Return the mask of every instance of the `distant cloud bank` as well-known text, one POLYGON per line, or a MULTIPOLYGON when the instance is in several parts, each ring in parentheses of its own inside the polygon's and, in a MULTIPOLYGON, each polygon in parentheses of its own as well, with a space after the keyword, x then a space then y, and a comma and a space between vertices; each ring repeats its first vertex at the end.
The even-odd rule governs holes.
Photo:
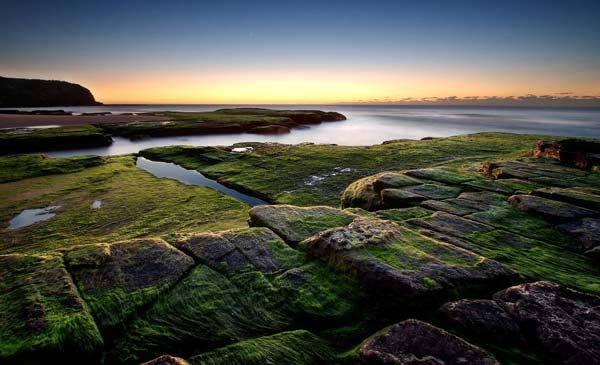
POLYGON ((348 104, 372 104, 383 105, 387 104, 400 105, 431 105, 492 106, 543 106, 566 107, 600 107, 600 96, 578 95, 574 95, 570 92, 562 92, 549 95, 538 95, 530 94, 519 96, 509 96, 505 97, 491 96, 475 96, 459 97, 455 96, 441 97, 409 98, 402 98, 398 99, 388 98, 379 99, 359 100, 355 102, 351 102, 348 104))

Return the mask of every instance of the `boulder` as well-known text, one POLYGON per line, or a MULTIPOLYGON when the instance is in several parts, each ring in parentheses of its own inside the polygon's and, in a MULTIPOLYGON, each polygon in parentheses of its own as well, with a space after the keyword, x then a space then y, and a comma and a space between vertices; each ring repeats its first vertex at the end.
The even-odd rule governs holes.
POLYGON ((342 194, 341 204, 343 208, 350 207, 356 207, 371 211, 380 209, 382 205, 381 191, 385 189, 397 189, 420 184, 420 180, 410 177, 400 173, 390 172, 383 172, 378 174, 357 180, 348 186, 342 194))
POLYGON ((460 338, 428 323, 413 319, 408 319, 392 326, 383 332, 367 341, 359 350, 360 364, 369 365, 461 365, 465 364, 474 365, 500 365, 492 356, 480 348, 471 344, 460 338))
POLYGON ((492 339, 501 343, 508 343, 516 341, 520 333, 519 326, 503 308, 498 305, 495 301, 491 300, 476 299, 472 300, 465 299, 454 302, 447 303, 442 306, 439 311, 450 325, 477 337, 483 337, 492 339))
POLYGON ((597 215, 596 211, 571 204, 532 195, 513 195, 508 200, 508 202, 522 210, 536 214, 549 219, 572 219, 597 215))
POLYGON ((292 246, 296 246, 301 241, 309 237, 318 232, 331 228, 345 225, 351 222, 357 215, 337 209, 325 206, 303 207, 299 207, 288 205, 263 205, 252 208, 249 213, 250 217, 250 225, 258 227, 267 227, 281 237, 287 243, 292 246))
POLYGON ((427 301, 439 297, 456 295, 461 289, 478 287, 484 289, 495 287, 502 287, 503 283, 514 282, 517 278, 515 273, 497 262, 477 255, 449 244, 433 240, 386 220, 360 216, 347 226, 335 228, 319 233, 302 242, 299 247, 327 262, 338 271, 349 273, 360 280, 368 289, 377 294, 390 297, 392 302, 397 303, 415 304, 420 301, 427 301))
POLYGON ((494 299, 517 323, 525 337, 540 348, 542 352, 556 363, 568 365, 589 364, 600 364, 600 297, 569 289, 550 282, 536 282, 511 287, 495 294, 494 299))
POLYGON ((137 239, 106 244, 105 243, 76 246, 65 253, 65 262, 80 291, 90 307, 94 316, 102 327, 111 327, 122 323, 127 318, 135 312, 137 308, 152 301, 157 298, 160 292, 174 284, 188 271, 194 266, 194 260, 187 255, 160 239, 137 239))

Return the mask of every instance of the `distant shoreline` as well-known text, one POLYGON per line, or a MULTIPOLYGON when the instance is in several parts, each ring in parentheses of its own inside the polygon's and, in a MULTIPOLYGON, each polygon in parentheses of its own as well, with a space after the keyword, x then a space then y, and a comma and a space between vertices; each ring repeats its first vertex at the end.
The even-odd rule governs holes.
POLYGON ((126 115, 117 114, 107 115, 30 115, 8 114, 0 114, 0 128, 17 128, 41 126, 53 125, 62 126, 70 126, 96 124, 119 123, 124 123, 138 121, 167 121, 168 117, 154 116, 126 115))

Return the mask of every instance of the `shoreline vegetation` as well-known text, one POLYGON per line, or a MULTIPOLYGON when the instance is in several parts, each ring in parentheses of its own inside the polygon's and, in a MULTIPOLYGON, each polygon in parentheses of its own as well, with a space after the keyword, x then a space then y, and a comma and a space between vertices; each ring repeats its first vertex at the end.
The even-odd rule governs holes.
MULTIPOLYGON (((600 248, 600 174, 596 157, 600 141, 561 140, 538 142, 548 136, 488 132, 421 140, 402 140, 361 147, 310 144, 249 143, 211 147, 174 146, 145 149, 134 155, 51 158, 36 153, 0 157, 0 361, 19 363, 53 362, 116 365, 139 364, 156 359, 152 364, 372 364, 391 358, 430 356, 447 362, 460 356, 475 364, 568 364, 578 359, 591 364, 599 357, 594 345, 600 326, 598 252, 600 248), (230 188, 263 198, 273 204, 251 207, 237 199, 210 188, 157 177, 135 166, 137 157, 171 163, 195 171, 230 188), (11 230, 8 223, 22 212, 52 208, 49 218, 11 230), (433 339, 445 346, 425 346, 433 339)), ((288 128, 344 118, 338 113, 225 109, 210 113, 154 113, 176 125, 157 122, 72 126, 32 131, 36 145, 70 134, 72 141, 96 135, 141 136, 241 128, 245 131, 277 125, 288 128)))
POLYGON ((109 146, 112 142, 112 136, 125 137, 131 140, 167 136, 197 135, 242 133, 269 134, 289 133, 291 129, 328 122, 341 121, 347 119, 342 114, 334 112, 325 112, 317 110, 274 110, 255 108, 237 108, 233 109, 222 109, 211 112, 194 113, 190 112, 167 112, 143 113, 136 115, 84 115, 80 116, 62 115, 44 115, 12 114, 0 115, 0 124, 3 118, 8 121, 1 126, 11 125, 15 128, 0 128, 0 154, 5 154, 53 150, 58 150, 109 146), (25 128, 36 125, 50 125, 52 128, 25 128), (22 128, 16 127, 21 124, 22 128))

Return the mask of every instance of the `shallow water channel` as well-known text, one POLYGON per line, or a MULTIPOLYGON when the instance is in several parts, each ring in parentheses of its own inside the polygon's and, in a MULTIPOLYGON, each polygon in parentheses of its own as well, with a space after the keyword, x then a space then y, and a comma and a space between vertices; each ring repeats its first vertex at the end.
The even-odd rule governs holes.
POLYGON ((207 178, 198 171, 186 169, 176 164, 172 163, 153 161, 139 156, 136 163, 137 167, 149 172, 157 177, 164 177, 174 179, 188 185, 196 185, 209 187, 242 201, 251 206, 270 204, 258 198, 248 195, 227 187, 214 180, 207 178))

